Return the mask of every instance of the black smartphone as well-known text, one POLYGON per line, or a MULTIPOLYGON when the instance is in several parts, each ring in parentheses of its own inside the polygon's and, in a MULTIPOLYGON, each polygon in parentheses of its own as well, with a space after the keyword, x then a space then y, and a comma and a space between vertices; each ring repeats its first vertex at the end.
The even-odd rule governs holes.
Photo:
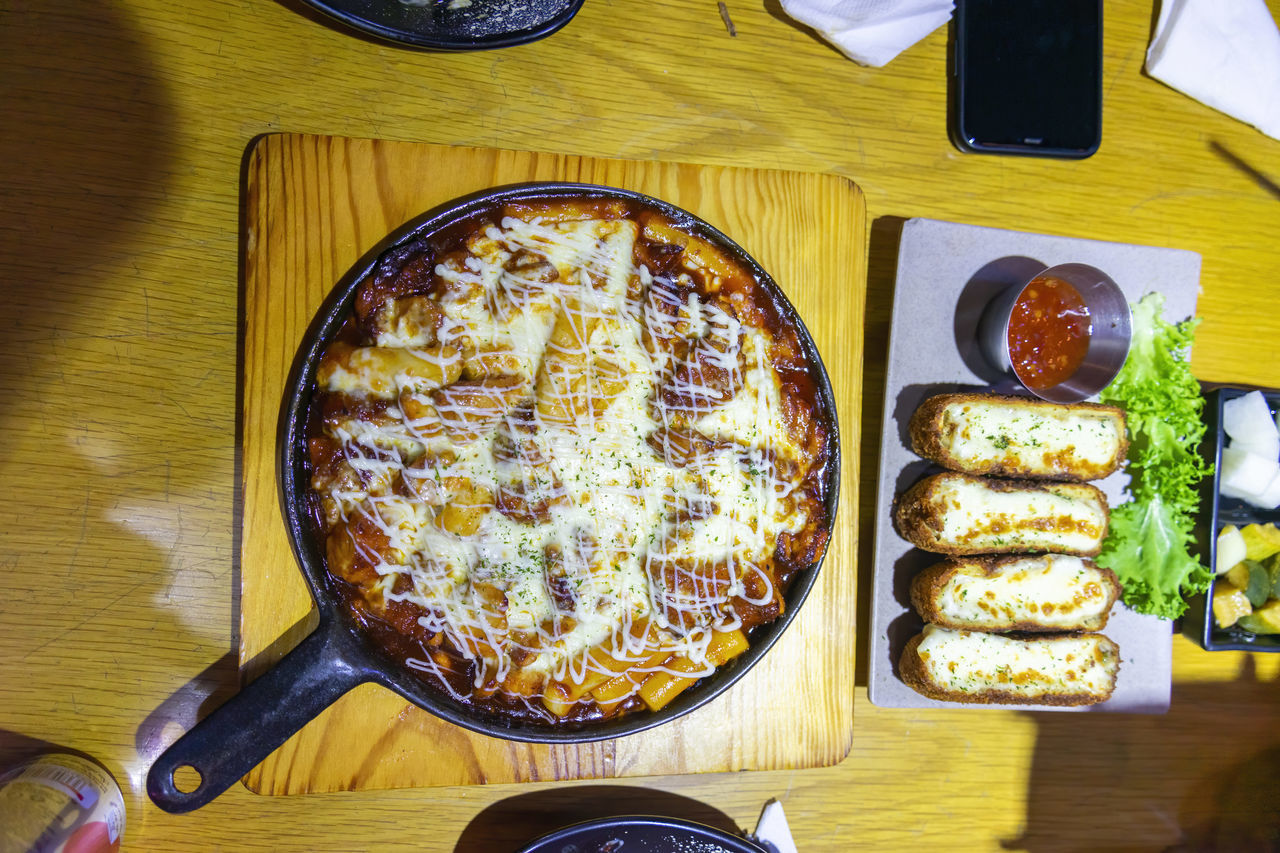
POLYGON ((957 0, 953 27, 953 70, 950 131, 954 142, 961 150, 1079 159, 1092 155, 1101 142, 1102 0, 957 0))

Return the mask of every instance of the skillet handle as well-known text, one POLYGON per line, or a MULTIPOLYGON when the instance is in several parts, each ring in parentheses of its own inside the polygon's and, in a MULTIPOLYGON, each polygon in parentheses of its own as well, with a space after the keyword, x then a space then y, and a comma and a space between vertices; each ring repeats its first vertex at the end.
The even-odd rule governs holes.
POLYGON ((156 759, 147 776, 147 794, 162 810, 181 814, 204 806, 234 784, 319 713, 352 688, 372 678, 350 663, 350 652, 354 642, 338 623, 325 621, 273 667, 201 721, 156 759), (193 767, 200 775, 199 785, 188 793, 177 789, 173 773, 183 767, 193 767))

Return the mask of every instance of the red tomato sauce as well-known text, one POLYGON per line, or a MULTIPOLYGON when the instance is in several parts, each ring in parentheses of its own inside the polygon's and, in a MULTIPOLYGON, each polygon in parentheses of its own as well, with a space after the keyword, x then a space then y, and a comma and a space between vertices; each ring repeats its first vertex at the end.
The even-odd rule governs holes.
POLYGON ((1017 377, 1031 390, 1045 390, 1070 378, 1083 362, 1089 346, 1091 327, 1089 310, 1079 292, 1067 282, 1054 278, 1036 278, 1022 293, 1015 304, 1010 319, 1008 337, 1010 358, 1017 377))

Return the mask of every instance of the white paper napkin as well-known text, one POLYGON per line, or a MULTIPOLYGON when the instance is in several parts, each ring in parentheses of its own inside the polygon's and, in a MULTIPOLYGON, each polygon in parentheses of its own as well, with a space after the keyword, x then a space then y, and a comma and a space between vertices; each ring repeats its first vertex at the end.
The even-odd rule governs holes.
POLYGON ((884 65, 908 47, 914 44, 950 19, 953 8, 953 0, 781 0, 783 8, 791 17, 811 27, 848 57, 861 64, 877 67, 884 65))
POLYGON ((1263 0, 1161 0, 1159 19, 1147 54, 1146 71, 1153 77, 1211 107, 1254 126, 1273 138, 1280 139, 1280 31, 1263 0))
POLYGON ((766 802, 753 833, 755 841, 763 842, 777 853, 798 853, 781 803, 774 797, 766 802))

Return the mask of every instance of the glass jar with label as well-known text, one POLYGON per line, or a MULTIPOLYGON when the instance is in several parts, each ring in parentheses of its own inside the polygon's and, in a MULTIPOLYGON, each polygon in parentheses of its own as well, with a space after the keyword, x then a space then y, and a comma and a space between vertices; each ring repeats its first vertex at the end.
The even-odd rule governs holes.
POLYGON ((119 849, 125 822, 124 802, 120 789, 110 773, 89 759, 69 753, 51 753, 38 756, 0 774, 0 853, 116 853, 119 849))

